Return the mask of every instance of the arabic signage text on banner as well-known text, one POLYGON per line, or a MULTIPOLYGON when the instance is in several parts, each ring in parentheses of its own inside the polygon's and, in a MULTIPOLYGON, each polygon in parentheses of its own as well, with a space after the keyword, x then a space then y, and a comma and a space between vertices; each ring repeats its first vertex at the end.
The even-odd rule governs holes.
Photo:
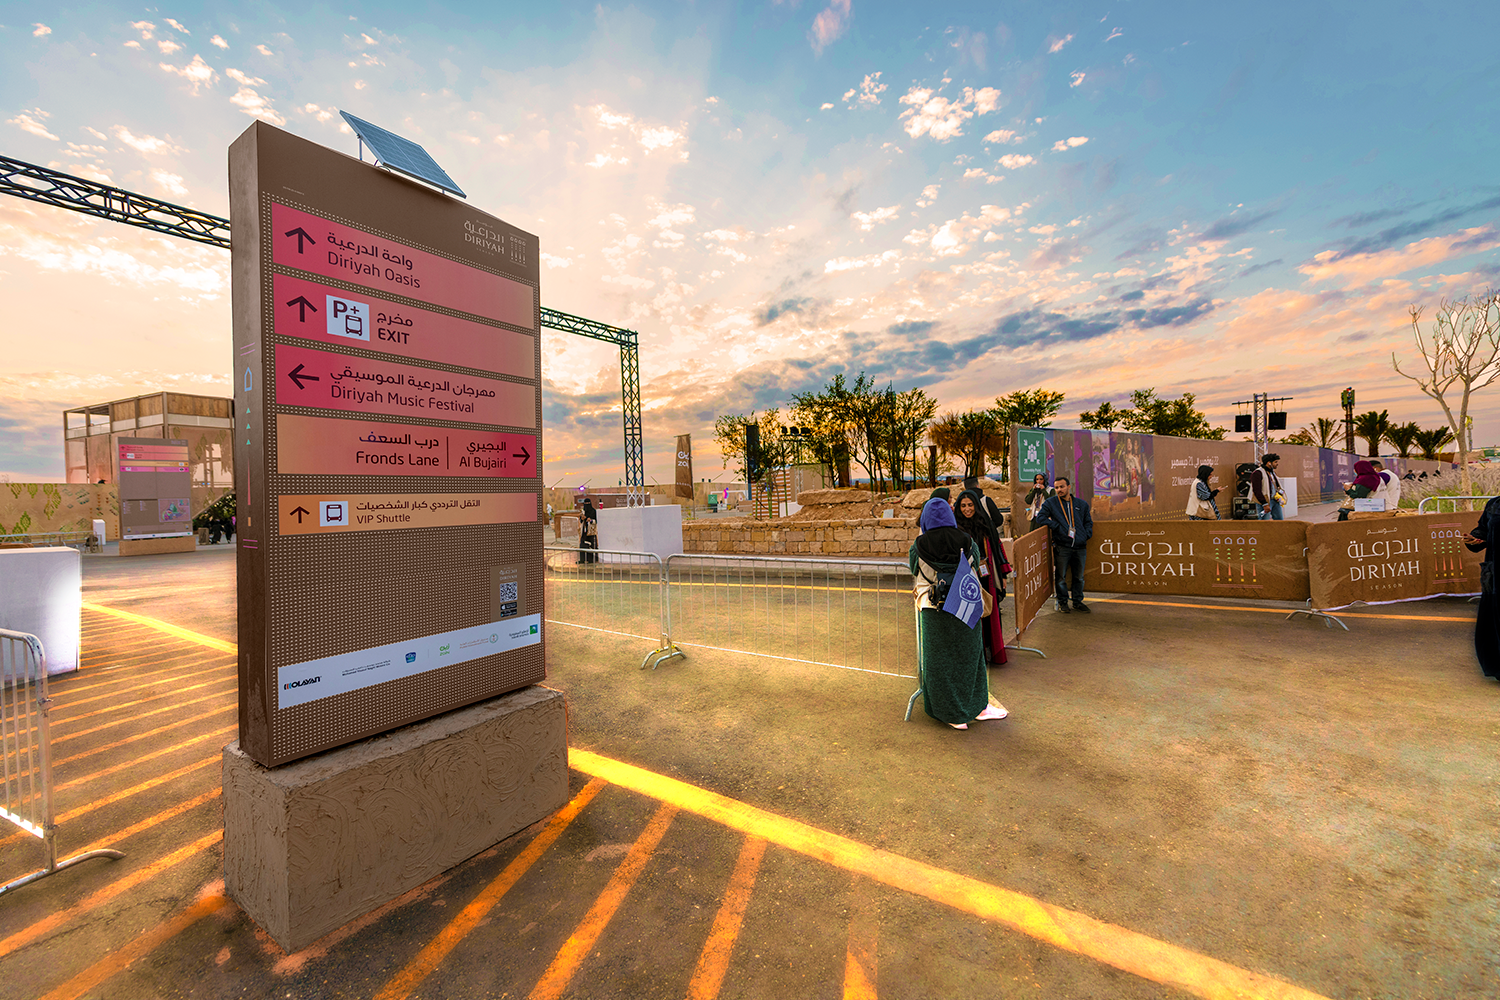
POLYGON ((1143 593, 1243 598, 1279 601, 1301 601, 1309 596, 1308 565, 1304 550, 1309 532, 1306 523, 1294 521, 1201 521, 1095 522, 1086 562, 1086 587, 1090 592, 1143 593))
POLYGON ((1016 639, 1031 624, 1037 613, 1053 595, 1055 587, 1050 532, 1045 528, 1039 528, 1014 540, 1009 553, 1016 576, 1011 586, 1016 608, 1016 639))
POLYGON ((405 296, 533 330, 536 307, 535 290, 527 284, 341 224, 277 203, 272 203, 272 258, 276 264, 405 296))
POLYGON ((460 422, 520 427, 535 427, 537 386, 422 367, 404 361, 388 362, 282 344, 274 347, 276 370, 275 399, 279 404, 460 422))
POLYGON ((277 472, 289 474, 534 478, 537 438, 533 435, 470 429, 455 429, 372 421, 281 414, 275 417, 278 437, 277 472))
POLYGON ((1479 569, 1484 553, 1470 553, 1460 539, 1478 524, 1479 511, 1408 516, 1359 518, 1343 522, 1314 523, 1307 530, 1312 606, 1322 610, 1342 608, 1357 602, 1373 604, 1393 603, 1449 595, 1471 595, 1479 593, 1479 569))
POLYGON ((419 359, 486 370, 524 378, 535 375, 535 342, 531 335, 452 316, 284 274, 274 274, 274 327, 278 334, 320 341, 342 347, 362 348, 383 352, 397 358, 419 359))
POLYGON ((363 494, 279 495, 279 534, 286 535, 532 522, 537 520, 538 493, 407 493, 403 494, 363 494))
POLYGON ((677 435, 676 471, 675 490, 676 496, 682 498, 692 498, 694 494, 691 447, 691 434, 677 435))

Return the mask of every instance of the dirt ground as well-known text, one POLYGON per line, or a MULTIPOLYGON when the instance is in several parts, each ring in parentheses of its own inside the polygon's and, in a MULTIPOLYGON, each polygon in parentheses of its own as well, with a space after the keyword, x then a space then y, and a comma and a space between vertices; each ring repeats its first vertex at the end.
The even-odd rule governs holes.
MULTIPOLYGON (((917 712, 902 723, 910 680, 688 646, 686 658, 639 670, 648 642, 575 627, 611 628, 606 619, 547 627, 549 684, 567 692, 574 791, 594 796, 509 891, 459 934, 459 919, 540 834, 530 829, 297 955, 285 956, 220 892, 216 753, 233 718, 232 656, 94 611, 86 616, 85 672, 54 684, 61 758, 92 755, 57 769, 64 852, 107 839, 128 853, 123 862, 92 861, 0 899, 0 997, 746 997, 1020 997, 1303 996, 1480 1000, 1500 995, 1500 851, 1495 812, 1500 799, 1500 685, 1482 678, 1471 654, 1472 606, 1458 599, 1362 610, 1345 617, 1350 633, 1277 610, 1174 598, 1096 598, 1092 616, 1043 614, 1025 637, 1048 658, 1019 653, 992 674, 992 690, 1012 716, 956 732, 917 712), (729 804, 713 815, 667 792, 614 780, 593 794, 601 758, 694 786, 729 804), (68 708, 112 670, 131 672, 131 708, 78 721, 100 704, 68 708), (435 942, 452 947, 414 981, 410 968, 435 942), (1032 918, 987 919, 985 906, 1032 918), (1158 958, 1182 970, 1167 986, 1158 958)), ((85 600, 234 641, 232 553, 211 551, 189 556, 85 560, 85 600)), ((16 877, 35 863, 29 843, 0 837, 0 878, 16 877)))

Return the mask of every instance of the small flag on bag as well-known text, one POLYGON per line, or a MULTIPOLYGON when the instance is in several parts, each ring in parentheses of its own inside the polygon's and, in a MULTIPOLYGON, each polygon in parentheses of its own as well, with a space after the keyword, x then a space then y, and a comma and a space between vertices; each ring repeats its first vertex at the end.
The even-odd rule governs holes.
POLYGON ((957 617, 969 627, 974 628, 982 616, 982 601, 980 580, 967 559, 967 554, 963 553, 947 597, 943 605, 943 610, 957 617))

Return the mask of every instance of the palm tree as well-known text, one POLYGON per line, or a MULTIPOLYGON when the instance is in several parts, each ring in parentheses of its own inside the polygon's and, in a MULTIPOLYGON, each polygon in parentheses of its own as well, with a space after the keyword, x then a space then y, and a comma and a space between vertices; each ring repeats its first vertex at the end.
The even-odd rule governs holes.
POLYGON ((1419 430, 1415 437, 1416 446, 1420 449, 1423 459, 1432 460, 1438 458, 1438 450, 1455 439, 1449 427, 1440 427, 1429 430, 1419 430))
POLYGON ((1335 436, 1337 432, 1338 422, 1329 418, 1318 417, 1314 423, 1304 428, 1302 432, 1317 446, 1323 448, 1333 448, 1335 444, 1335 436))
POLYGON ((1377 411, 1372 410, 1356 416, 1354 422, 1355 434, 1366 439, 1368 446, 1368 456, 1373 457, 1378 456, 1380 443, 1392 427, 1387 410, 1377 411))
POLYGON ((1417 436, 1422 432, 1419 426, 1415 421, 1393 426, 1386 434, 1385 440, 1397 449, 1400 458, 1408 458, 1412 447, 1416 444, 1417 436))

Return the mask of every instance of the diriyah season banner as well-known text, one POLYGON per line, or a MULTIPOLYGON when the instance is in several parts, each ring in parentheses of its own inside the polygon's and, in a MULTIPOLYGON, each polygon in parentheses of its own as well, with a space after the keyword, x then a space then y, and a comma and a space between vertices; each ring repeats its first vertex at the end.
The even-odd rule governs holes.
POLYGON ((1015 574, 1013 589, 1016 612, 1016 640, 1024 632, 1055 592, 1054 575, 1049 529, 1039 528, 1014 540, 1011 546, 1010 555, 1015 574))
POLYGON ((1429 597, 1474 595, 1480 592, 1479 567, 1484 553, 1470 553, 1461 539, 1478 524, 1479 511, 1408 516, 1359 518, 1343 522, 1314 523, 1307 530, 1312 606, 1321 610, 1342 608, 1358 602, 1381 604, 1425 599, 1429 597))
POLYGON ((693 487, 693 478, 690 434, 677 435, 675 496, 690 499, 694 496, 693 487))
POLYGON ((1307 556, 1303 553, 1310 533, 1306 523, 1293 521, 1154 522, 1096 521, 1086 560, 1086 587, 1090 592, 1145 593, 1290 601, 1306 600, 1310 594, 1307 556))

